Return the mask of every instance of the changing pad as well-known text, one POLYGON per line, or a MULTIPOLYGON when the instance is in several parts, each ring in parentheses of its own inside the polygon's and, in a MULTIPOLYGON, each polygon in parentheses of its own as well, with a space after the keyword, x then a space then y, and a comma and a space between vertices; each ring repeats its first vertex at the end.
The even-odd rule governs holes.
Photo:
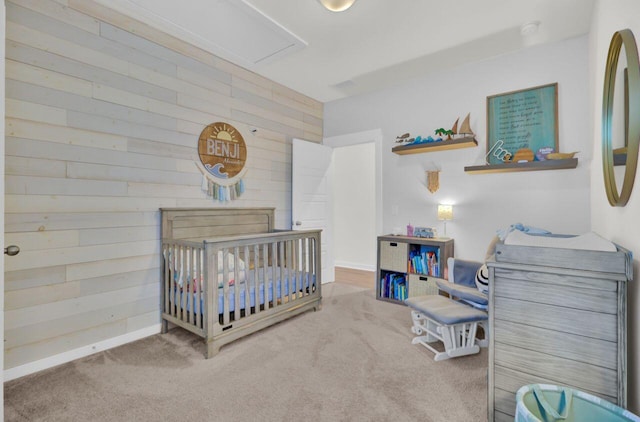
POLYGON ((603 238, 599 235, 593 232, 586 233, 581 235, 565 237, 538 235, 530 235, 518 230, 514 230, 508 234, 504 241, 504 245, 532 246, 539 247, 562 248, 568 249, 587 250, 614 252, 618 251, 616 245, 610 241, 603 238))

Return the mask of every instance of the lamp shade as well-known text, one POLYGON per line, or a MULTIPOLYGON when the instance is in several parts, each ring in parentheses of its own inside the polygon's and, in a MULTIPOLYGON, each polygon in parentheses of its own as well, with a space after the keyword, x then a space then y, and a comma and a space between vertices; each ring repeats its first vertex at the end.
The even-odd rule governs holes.
POLYGON ((322 5, 329 10, 335 12, 339 12, 344 11, 351 7, 356 0, 318 0, 322 5))
POLYGON ((453 218, 453 206, 451 205, 439 204, 438 207, 438 220, 452 220, 453 218))

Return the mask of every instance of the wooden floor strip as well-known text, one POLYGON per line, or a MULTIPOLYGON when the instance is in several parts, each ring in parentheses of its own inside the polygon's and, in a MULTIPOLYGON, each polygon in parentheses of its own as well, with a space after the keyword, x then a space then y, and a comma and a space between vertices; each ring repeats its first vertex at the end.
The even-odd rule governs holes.
POLYGON ((375 272, 350 268, 342 267, 335 267, 335 281, 371 289, 375 288, 375 272))

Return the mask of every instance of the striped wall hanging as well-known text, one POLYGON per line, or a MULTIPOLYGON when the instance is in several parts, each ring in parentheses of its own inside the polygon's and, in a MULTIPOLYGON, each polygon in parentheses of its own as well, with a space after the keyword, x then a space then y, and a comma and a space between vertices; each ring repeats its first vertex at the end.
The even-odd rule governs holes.
POLYGON ((198 142, 198 151, 199 161, 195 161, 202 175, 202 190, 215 201, 225 202, 237 199, 244 193, 245 187, 242 178, 246 172, 247 149, 243 136, 234 126, 224 122, 217 122, 206 126, 200 135, 198 142))

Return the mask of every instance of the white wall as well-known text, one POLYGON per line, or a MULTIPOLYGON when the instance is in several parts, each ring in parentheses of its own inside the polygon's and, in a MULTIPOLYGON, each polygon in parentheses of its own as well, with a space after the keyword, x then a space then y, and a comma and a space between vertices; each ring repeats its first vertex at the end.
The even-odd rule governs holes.
POLYGON ((426 77, 389 89, 325 104, 325 136, 333 136, 380 127, 384 136, 382 152, 383 170, 383 231, 387 233, 410 222, 416 226, 434 226, 442 231, 442 223, 436 219, 437 204, 444 201, 454 203, 454 220, 447 223, 447 235, 455 239, 455 255, 467 259, 484 259, 486 249, 496 230, 517 222, 545 228, 560 233, 582 233, 589 230, 590 221, 589 200, 589 177, 592 152, 588 100, 588 41, 586 36, 550 45, 533 47, 523 51, 460 67, 440 73, 432 72, 426 77), (483 164, 486 151, 486 96, 545 84, 558 82, 559 120, 559 142, 561 151, 580 151, 578 168, 573 170, 544 171, 479 175, 464 173, 464 166, 483 164), (413 136, 433 135, 433 130, 440 127, 450 127, 458 116, 462 118, 471 111, 471 124, 480 146, 474 148, 401 156, 391 153, 396 135, 408 132, 413 136), (440 168, 440 190, 433 195, 426 189, 425 170, 435 166, 440 168))
MULTIPOLYGON (((626 28, 633 30, 637 43, 640 39, 640 3, 636 0, 599 0, 596 5, 590 40, 589 84, 591 89, 593 122, 590 138, 592 140, 593 158, 591 176, 591 224, 593 230, 634 252, 636 257, 640 254, 640 172, 636 174, 635 188, 626 207, 611 207, 608 202, 604 187, 602 167, 601 142, 601 130, 602 96, 605 65, 610 41, 614 32, 626 28)), ((638 259, 634 259, 634 268, 635 280, 629 283, 628 316, 629 336, 628 341, 629 409, 635 413, 640 415, 640 305, 639 270, 638 259)), ((630 116, 637 120, 640 116, 630 116)))
POLYGON ((334 256, 336 266, 360 269, 372 271, 376 269, 376 245, 375 218, 376 214, 375 191, 375 143, 366 143, 357 145, 335 148, 333 154, 333 194, 334 224, 333 228, 334 238, 334 256))

